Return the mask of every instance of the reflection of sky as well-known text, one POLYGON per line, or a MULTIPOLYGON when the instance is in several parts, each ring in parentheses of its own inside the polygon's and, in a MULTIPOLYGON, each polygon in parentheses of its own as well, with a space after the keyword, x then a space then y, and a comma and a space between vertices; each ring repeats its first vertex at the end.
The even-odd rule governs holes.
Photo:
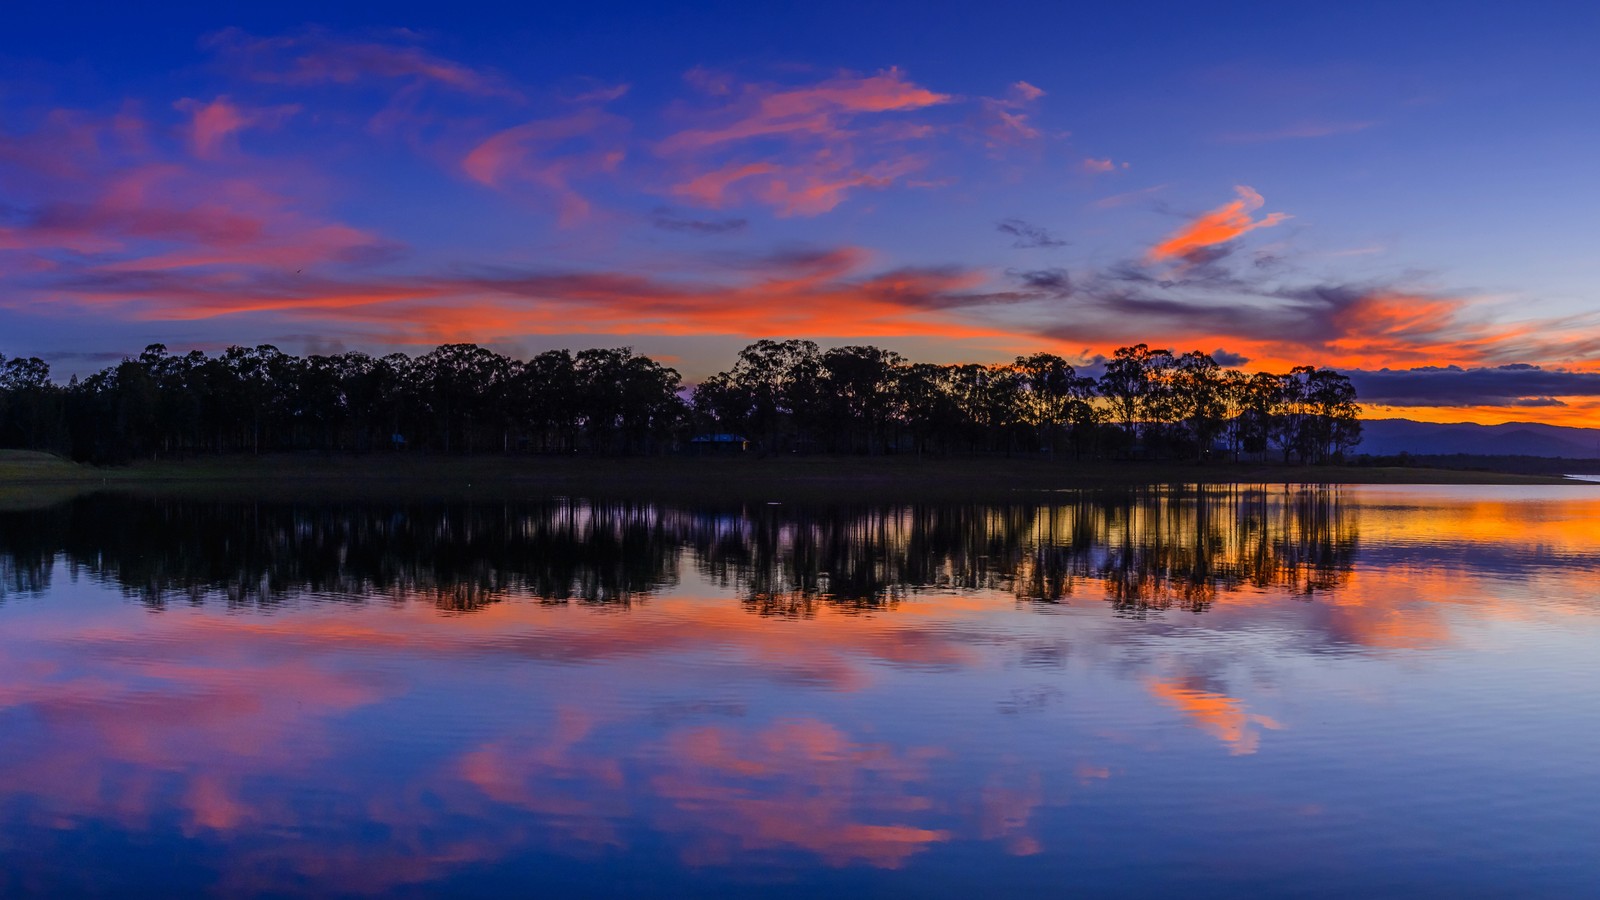
POLYGON ((1422 4, 1228 6, 1197 17, 1187 6, 1026 3, 929 14, 922 4, 813 2, 788 8, 720 3, 479 10, 447 5, 385 4, 380 12, 288 2, 256 9, 185 1, 146 6, 71 3, 10 9, 0 54, 0 353, 47 356, 61 375, 91 371, 158 340, 180 351, 273 342, 292 352, 422 350, 443 341, 474 340, 510 353, 629 344, 678 365, 691 383, 731 363, 739 346, 767 336, 884 344, 921 361, 998 362, 1043 349, 1086 363, 1132 341, 1213 352, 1275 370, 1306 363, 1385 372, 1362 382, 1387 409, 1438 420, 1594 422, 1600 390, 1588 209, 1572 199, 1595 195, 1591 4, 1545 3, 1511 16, 1492 4, 1457 4, 1446 17, 1422 4))
POLYGON ((467 613, 441 613, 429 597, 354 604, 306 597, 271 610, 173 602, 157 613, 57 565, 45 594, 12 594, 0 608, 0 840, 6 892, 106 877, 111 885, 379 892, 417 886, 489 894, 532 875, 571 886, 685 894, 714 885, 964 894, 1044 884, 1150 891, 1178 877, 1214 891, 1302 889, 1312 894, 1421 888, 1570 893, 1596 876, 1585 835, 1595 813, 1593 740, 1600 735, 1592 566, 1542 564, 1541 548, 1581 548, 1591 503, 1580 494, 1471 488, 1432 492, 1352 491, 1343 508, 1361 535, 1356 563, 1342 582, 1308 596, 1272 586, 1224 590, 1202 612, 1116 607, 1083 588, 1064 604, 1034 605, 1005 591, 927 590, 870 613, 820 603, 806 617, 762 616, 687 564, 678 583, 624 609, 512 599, 467 613), (1498 567, 1455 565, 1466 547, 1484 545, 1500 521, 1498 567))

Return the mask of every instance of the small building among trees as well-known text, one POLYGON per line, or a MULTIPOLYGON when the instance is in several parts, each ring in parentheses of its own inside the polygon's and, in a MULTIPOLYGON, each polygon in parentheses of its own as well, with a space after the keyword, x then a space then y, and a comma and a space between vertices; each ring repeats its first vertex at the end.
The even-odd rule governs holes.
POLYGON ((750 443, 744 436, 728 433, 709 433, 697 435, 690 439, 689 445, 692 452, 703 455, 718 454, 736 454, 746 452, 750 443))

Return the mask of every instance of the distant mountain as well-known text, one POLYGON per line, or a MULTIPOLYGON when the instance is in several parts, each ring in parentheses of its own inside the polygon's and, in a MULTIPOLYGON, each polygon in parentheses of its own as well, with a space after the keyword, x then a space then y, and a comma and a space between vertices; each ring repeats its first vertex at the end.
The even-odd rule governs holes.
POLYGON ((1510 423, 1488 426, 1469 423, 1438 424, 1402 419, 1363 419, 1363 439, 1356 452, 1377 455, 1393 455, 1402 452, 1413 454, 1462 454, 1507 456, 1511 455, 1592 459, 1600 457, 1600 429, 1556 426, 1533 423, 1510 423))

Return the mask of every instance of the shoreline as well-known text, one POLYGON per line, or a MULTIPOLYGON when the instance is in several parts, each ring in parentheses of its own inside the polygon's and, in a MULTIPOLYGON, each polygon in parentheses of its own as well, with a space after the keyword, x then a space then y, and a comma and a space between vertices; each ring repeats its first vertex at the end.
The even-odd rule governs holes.
POLYGON ((1595 483, 1559 476, 1527 475, 1471 470, 1360 466, 1287 466, 1249 463, 1093 462, 1036 458, 778 457, 760 458, 654 457, 620 458, 509 456, 315 456, 209 457, 101 468, 80 465, 41 453, 0 450, 0 496, 13 501, 29 496, 36 502, 98 490, 192 494, 272 494, 290 497, 452 497, 487 499, 498 496, 613 495, 682 500, 785 499, 881 500, 951 499, 1043 494, 1064 490, 1110 490, 1164 486, 1235 485, 1581 485, 1595 483))

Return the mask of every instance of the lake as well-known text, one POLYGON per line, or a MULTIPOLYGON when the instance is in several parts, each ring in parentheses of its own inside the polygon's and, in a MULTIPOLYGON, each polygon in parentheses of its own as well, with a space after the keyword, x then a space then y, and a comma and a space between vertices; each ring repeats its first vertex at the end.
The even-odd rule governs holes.
POLYGON ((0 512, 0 895, 386 895, 895 896, 1076 895, 1591 895, 1600 881, 1600 489, 1575 487, 1273 487, 1068 493, 983 504, 693 506, 564 498, 471 502, 288 501, 97 494, 45 509, 0 512))

